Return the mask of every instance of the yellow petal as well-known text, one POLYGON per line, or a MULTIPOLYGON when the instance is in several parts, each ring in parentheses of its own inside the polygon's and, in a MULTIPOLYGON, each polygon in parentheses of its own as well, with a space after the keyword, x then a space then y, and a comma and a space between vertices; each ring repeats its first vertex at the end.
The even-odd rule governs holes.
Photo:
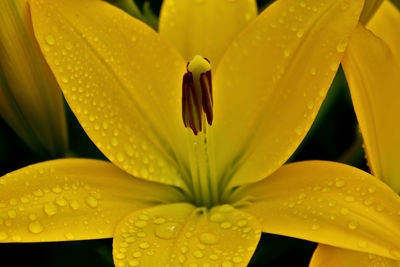
POLYGON ((353 103, 365 143, 365 148, 369 161, 369 165, 372 171, 375 175, 393 188, 396 192, 400 192, 400 168, 398 163, 400 146, 400 119, 398 115, 400 112, 400 106, 398 102, 400 98, 400 91, 398 90, 400 82, 400 62, 395 59, 388 46, 380 39, 375 36, 360 25, 354 32, 342 63, 350 89, 353 103))
POLYGON ((370 19, 374 16, 375 12, 379 9, 381 4, 382 4, 383 0, 365 0, 365 2, 363 10, 360 17, 360 23, 364 24, 363 25, 367 24, 370 19))
POLYGON ((349 249, 371 253, 400 260, 400 198, 385 184, 371 175, 353 167, 338 163, 319 161, 309 161, 290 164, 284 166, 263 181, 250 185, 243 193, 247 194, 248 205, 242 209, 252 214, 262 221, 264 232, 289 236, 349 249))
POLYGON ((181 112, 181 88, 182 78, 185 71, 185 63, 178 53, 161 39, 151 28, 117 8, 103 1, 93 0, 48 0, 46 1, 32 1, 32 16, 36 36, 47 60, 61 86, 67 100, 78 119, 89 136, 102 152, 115 164, 137 177, 180 186, 183 182, 178 171, 179 164, 177 155, 184 131, 181 112))
POLYGON ((157 204, 180 200, 179 195, 172 187, 145 181, 135 178, 109 163, 104 161, 83 159, 62 159, 36 164, 10 173, 0 178, 0 242, 35 242, 107 238, 111 237, 118 222, 128 214, 139 209, 146 208, 157 204))
POLYGON ((0 114, 4 119, 25 142, 38 153, 59 156, 64 154, 67 148, 67 129, 64 109, 64 105, 58 85, 42 55, 34 37, 28 5, 26 0, 6 0, 0 2, 1 15, 0 22, 0 114))
POLYGON ((310 263, 309 267, 346 267, 363 266, 386 267, 400 267, 400 262, 371 254, 353 251, 330 246, 322 245, 318 245, 318 246, 314 253, 310 263))
POLYGON ((187 61, 191 60, 196 55, 200 55, 209 59, 215 67, 228 46, 236 36, 257 14, 257 6, 256 1, 252 0, 226 1, 204 0, 164 0, 160 15, 159 28, 160 34, 172 43, 180 52, 187 61))
POLYGON ((218 206, 210 209, 198 208, 186 203, 179 203, 160 206, 135 212, 126 217, 118 226, 114 236, 113 253, 116 266, 175 266, 246 266, 250 259, 256 247, 261 234, 260 225, 255 218, 228 205, 218 206))
POLYGON ((376 13, 366 27, 369 29, 376 35, 385 41, 389 46, 399 62, 400 62, 400 12, 398 8, 388 0, 383 2, 377 13, 376 13))
POLYGON ((256 18, 233 43, 221 61, 215 75, 215 121, 213 125, 216 142, 218 174, 228 170, 224 175, 227 180, 232 179, 232 185, 252 182, 266 177, 286 161, 304 138, 314 119, 336 72, 349 36, 358 21, 358 15, 361 10, 363 1, 331 0, 315 0, 309 1, 281 0, 275 2, 256 18))

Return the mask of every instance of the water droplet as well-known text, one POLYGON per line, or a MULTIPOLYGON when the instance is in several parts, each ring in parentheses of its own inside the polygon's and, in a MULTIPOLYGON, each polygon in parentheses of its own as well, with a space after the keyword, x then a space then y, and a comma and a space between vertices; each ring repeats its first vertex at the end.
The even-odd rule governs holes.
POLYGON ((33 221, 35 222, 31 222, 28 227, 30 232, 36 234, 41 233, 43 231, 43 227, 41 223, 38 221, 33 221))
POLYGON ((142 256, 142 253, 139 251, 134 252, 132 255, 134 256, 132 257, 139 258, 142 256))
POLYGON ((239 227, 243 227, 244 226, 248 223, 247 220, 241 220, 237 222, 237 224, 239 227))
POLYGON ((119 143, 117 138, 112 138, 111 143, 113 146, 118 146, 119 143))
POLYGON ((346 202, 352 202, 356 199, 352 196, 346 196, 345 199, 346 202))
POLYGON ((98 203, 97 199, 91 196, 90 196, 86 198, 86 201, 87 205, 93 208, 97 207, 98 203))
POLYGON ((225 216, 224 215, 219 213, 214 213, 216 214, 212 214, 210 218, 211 221, 214 222, 221 222, 225 220, 225 216))
POLYGON ((354 230, 358 227, 359 223, 356 221, 351 221, 348 225, 349 229, 354 230))
POLYGON ((376 211, 381 212, 385 209, 384 208, 383 204, 377 204, 375 208, 376 211))
POLYGON ((315 67, 311 68, 311 72, 310 70, 311 75, 316 75, 316 68, 315 67))
POLYGON ((193 256, 197 258, 201 258, 205 255, 199 250, 197 250, 193 252, 193 256))
POLYGON ((340 188, 341 187, 345 186, 346 182, 343 180, 338 180, 335 182, 335 186, 340 188))
POLYGON ((166 239, 166 240, 175 238, 177 236, 179 225, 175 223, 165 223, 163 224, 158 226, 155 232, 156 236, 162 239, 166 239))
POLYGON ((233 263, 228 261, 222 263, 222 267, 233 267, 233 263))
POLYGON ((240 263, 244 260, 240 257, 235 257, 231 260, 235 263, 240 263))
POLYGON ((337 61, 333 61, 335 62, 332 62, 330 66, 330 70, 336 72, 338 68, 339 63, 337 61))
POLYGON ((320 225, 316 224, 313 224, 311 228, 312 230, 316 230, 320 229, 320 225))
POLYGON ((135 222, 135 226, 138 228, 144 228, 147 224, 147 222, 146 221, 142 221, 140 220, 135 222))
POLYGON ((337 51, 340 53, 344 52, 347 46, 347 42, 348 44, 347 40, 343 40, 339 41, 339 42, 336 47, 337 51))
POLYGON ((49 34, 45 36, 45 40, 47 44, 52 45, 56 44, 55 43, 55 39, 53 35, 49 34))
POLYGON ((132 261, 131 259, 128 263, 128 265, 134 267, 139 265, 139 261, 134 259, 132 261))
POLYGON ((284 55, 285 57, 289 57, 290 55, 290 50, 289 49, 285 49, 284 51, 284 55))
POLYGON ((376 187, 375 186, 371 186, 368 188, 368 192, 371 193, 375 193, 376 191, 376 187))
POLYGON ((125 258, 125 254, 123 253, 116 253, 115 257, 117 258, 115 259, 120 259, 120 260, 125 258))
MULTIPOLYGON (((199 237, 200 240, 203 244, 210 245, 218 243, 218 237, 215 235, 211 233, 202 233, 199 237)), ((248 222, 246 221, 245 221, 246 223, 248 222)))
POLYGON ((43 208, 46 214, 50 216, 55 215, 57 212, 57 207, 53 202, 49 202, 49 203, 44 204, 43 208))
POLYGON ((230 228, 232 225, 232 223, 230 222, 224 222, 220 224, 221 228, 226 229, 230 228))
POLYGON ((55 193, 60 193, 62 190, 63 189, 59 186, 56 186, 51 190, 55 193))
POLYGON ((301 135, 303 132, 303 127, 302 126, 298 126, 295 128, 295 132, 297 135, 301 135))
POLYGON ((154 222, 156 224, 161 224, 165 222, 166 221, 165 218, 161 217, 159 217, 155 219, 154 222))
POLYGON ((55 203, 61 207, 63 207, 67 205, 67 202, 64 197, 61 196, 61 197, 56 198, 55 202, 57 202, 55 203))
POLYGON ((149 248, 150 247, 149 243, 145 242, 141 243, 139 245, 140 248, 145 249, 149 248))
POLYGON ((43 196, 43 192, 39 189, 35 191, 34 190, 33 194, 38 197, 39 197, 43 196))
POLYGON ((71 200, 70 203, 70 207, 74 210, 78 210, 80 206, 79 202, 76 200, 71 200))
POLYGON ((71 233, 67 233, 66 235, 65 233, 65 238, 68 240, 73 240, 74 239, 74 235, 71 233))
POLYGON ((214 254, 212 254, 208 257, 212 260, 217 260, 218 259, 218 255, 214 254))
POLYGON ((343 207, 342 209, 341 207, 340 213, 343 215, 348 215, 350 212, 347 208, 343 207))

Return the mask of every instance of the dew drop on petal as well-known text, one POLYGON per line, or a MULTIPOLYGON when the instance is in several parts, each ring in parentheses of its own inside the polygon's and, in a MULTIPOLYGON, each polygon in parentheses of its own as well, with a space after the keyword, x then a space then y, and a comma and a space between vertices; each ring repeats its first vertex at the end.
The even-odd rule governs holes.
POLYGON ((93 208, 97 207, 98 203, 97 199, 91 196, 90 196, 86 198, 86 201, 87 205, 93 208))
POLYGON ((340 188, 341 187, 345 186, 346 182, 343 180, 339 180, 335 182, 335 186, 340 188))
POLYGON ((65 236, 66 239, 69 240, 73 240, 74 239, 74 235, 71 233, 66 233, 65 236))
POLYGON ((54 45, 55 43, 55 39, 53 35, 49 34, 45 36, 45 40, 48 45, 54 45))
POLYGON ((57 212, 57 206, 52 202, 48 202, 50 203, 45 203, 43 207, 44 210, 47 215, 50 216, 55 215, 57 212))
POLYGON ((44 228, 43 228, 42 224, 38 221, 34 221, 29 224, 29 228, 28 226, 30 232, 34 234, 37 234, 42 232, 44 228))
POLYGON ((209 245, 217 244, 218 242, 218 237, 215 235, 211 233, 202 233, 199 237, 200 241, 204 244, 209 245))
POLYGON ((171 222, 172 223, 166 223, 162 224, 157 227, 155 232, 156 236, 162 239, 166 239, 167 240, 175 238, 177 236, 178 232, 179 225, 171 222))

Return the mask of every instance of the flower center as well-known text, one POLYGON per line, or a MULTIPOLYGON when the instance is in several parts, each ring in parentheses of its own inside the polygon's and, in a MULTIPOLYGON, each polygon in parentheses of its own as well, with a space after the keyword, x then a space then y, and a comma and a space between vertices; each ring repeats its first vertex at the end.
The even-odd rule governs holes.
POLYGON ((217 180, 215 174, 213 146, 210 139, 207 135, 207 129, 212 125, 213 115, 212 80, 211 82, 211 67, 210 63, 206 58, 196 55, 187 65, 187 72, 183 75, 182 98, 182 112, 183 122, 186 128, 190 128, 187 135, 188 139, 190 174, 191 187, 193 195, 193 202, 198 206, 203 206, 210 207, 219 203, 220 199, 217 180))

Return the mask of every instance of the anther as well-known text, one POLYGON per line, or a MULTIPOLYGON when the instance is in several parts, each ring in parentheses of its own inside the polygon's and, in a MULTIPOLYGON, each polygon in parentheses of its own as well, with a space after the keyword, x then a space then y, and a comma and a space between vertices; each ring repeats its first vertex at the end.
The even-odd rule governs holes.
POLYGON ((208 60, 198 55, 196 55, 187 65, 187 72, 183 75, 182 94, 182 109, 183 121, 186 128, 190 127, 195 135, 202 131, 205 126, 203 124, 203 118, 205 117, 209 125, 212 125, 213 117, 213 98, 212 91, 211 66, 208 60))

